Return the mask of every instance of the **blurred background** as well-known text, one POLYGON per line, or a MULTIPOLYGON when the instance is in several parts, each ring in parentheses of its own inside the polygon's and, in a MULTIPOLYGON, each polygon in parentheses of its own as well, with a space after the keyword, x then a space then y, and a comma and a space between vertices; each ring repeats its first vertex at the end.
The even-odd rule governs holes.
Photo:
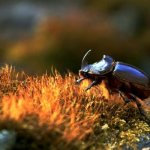
POLYGON ((103 54, 111 55, 116 60, 126 62, 139 67, 149 74, 150 74, 150 0, 107 0, 103 1, 97 0, 26 0, 0 0, 0 63, 1 65, 6 63, 15 66, 17 69, 24 70, 32 74, 41 74, 46 72, 51 72, 52 67, 56 68, 59 72, 64 73, 69 70, 77 73, 80 68, 81 61, 83 56, 87 50, 92 49, 93 51, 89 57, 89 62, 95 62, 102 58, 103 54))

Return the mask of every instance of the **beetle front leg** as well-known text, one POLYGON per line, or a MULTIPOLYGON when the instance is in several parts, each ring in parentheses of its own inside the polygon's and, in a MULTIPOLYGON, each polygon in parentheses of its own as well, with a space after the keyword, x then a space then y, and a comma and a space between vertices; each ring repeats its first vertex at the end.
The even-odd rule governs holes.
POLYGON ((87 79, 84 77, 79 79, 75 82, 78 84, 80 84, 83 80, 87 79))
POLYGON ((99 83, 97 82, 99 81, 95 80, 84 90, 87 91, 88 90, 93 86, 99 83))

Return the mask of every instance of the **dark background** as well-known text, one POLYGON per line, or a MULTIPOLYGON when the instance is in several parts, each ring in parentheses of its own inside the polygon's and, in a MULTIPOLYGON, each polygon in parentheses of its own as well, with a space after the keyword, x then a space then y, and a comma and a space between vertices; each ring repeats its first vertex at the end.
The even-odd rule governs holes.
POLYGON ((52 66, 62 73, 66 72, 68 70, 77 73, 80 68, 81 59, 87 50, 92 49, 93 51, 89 57, 90 62, 98 61, 104 53, 110 55, 116 60, 123 61, 139 67, 149 74, 150 74, 150 0, 101 0, 103 1, 97 0, 46 0, 0 0, 0 62, 1 66, 6 63, 14 66, 19 70, 26 70, 28 73, 39 74, 51 71, 52 66))

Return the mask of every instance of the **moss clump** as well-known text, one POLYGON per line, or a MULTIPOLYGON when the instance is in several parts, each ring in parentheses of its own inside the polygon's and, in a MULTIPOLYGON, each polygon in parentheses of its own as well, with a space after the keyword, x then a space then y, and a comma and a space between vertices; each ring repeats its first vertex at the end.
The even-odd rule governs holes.
POLYGON ((135 148, 140 139, 141 135, 146 137, 150 132, 150 127, 143 119, 136 107, 131 104, 124 106, 123 102, 118 95, 110 96, 104 86, 96 87, 87 92, 83 91, 84 87, 88 85, 88 81, 84 82, 81 86, 74 85, 76 76, 70 73, 63 77, 56 71, 53 76, 49 76, 46 74, 42 76, 28 76, 23 73, 21 74, 17 73, 10 67, 6 66, 0 70, 0 85, 1 89, 0 112, 0 130, 5 129, 17 132, 16 133, 16 142, 13 149, 65 149, 113 149, 125 147, 130 147, 135 148))

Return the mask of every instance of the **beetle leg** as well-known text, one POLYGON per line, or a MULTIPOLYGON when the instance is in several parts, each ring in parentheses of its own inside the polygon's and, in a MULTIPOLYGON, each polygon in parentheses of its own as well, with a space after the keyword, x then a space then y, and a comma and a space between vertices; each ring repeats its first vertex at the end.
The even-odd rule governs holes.
POLYGON ((132 95, 133 100, 136 104, 138 108, 140 113, 142 114, 140 115, 146 116, 141 104, 138 100, 136 96, 134 94, 130 93, 131 97, 132 95))
POLYGON ((123 92, 119 90, 119 92, 118 90, 119 94, 124 101, 125 103, 125 105, 131 101, 132 100, 128 99, 124 92, 123 92))
POLYGON ((98 83, 99 82, 95 80, 84 90, 86 91, 90 89, 90 88, 98 83))
POLYGON ((85 79, 87 78, 84 77, 79 79, 75 82, 78 84, 79 84, 85 79))

